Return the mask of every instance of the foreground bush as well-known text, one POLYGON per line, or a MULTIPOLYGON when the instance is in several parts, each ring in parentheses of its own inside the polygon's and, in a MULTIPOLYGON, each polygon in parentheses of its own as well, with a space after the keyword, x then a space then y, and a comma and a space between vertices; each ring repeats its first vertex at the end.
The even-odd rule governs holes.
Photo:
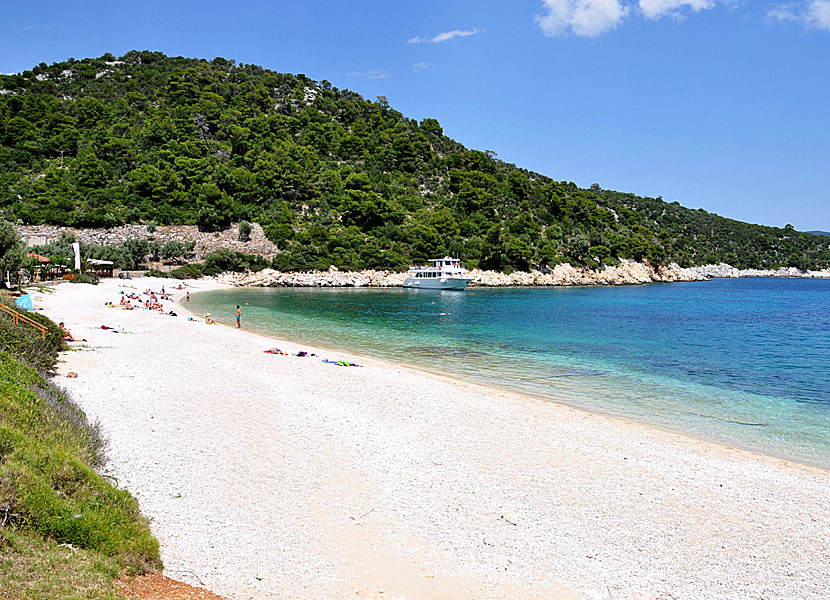
POLYGON ((43 372, 47 372, 53 369, 57 359, 57 355, 62 345, 63 334, 57 325, 40 313, 17 309, 10 298, 0 297, 0 302, 22 314, 47 327, 46 339, 42 339, 40 331, 24 323, 13 323, 10 315, 0 311, 0 352, 5 352, 27 365, 43 372))
POLYGON ((140 514, 137 502, 127 491, 117 489, 93 470, 104 462, 104 443, 97 427, 88 423, 82 411, 59 389, 45 381, 38 373, 16 361, 6 353, 0 353, 0 524, 13 530, 35 535, 47 541, 70 544, 74 547, 94 551, 114 560, 119 567, 139 571, 152 570, 161 567, 158 544, 150 533, 146 519, 140 514))

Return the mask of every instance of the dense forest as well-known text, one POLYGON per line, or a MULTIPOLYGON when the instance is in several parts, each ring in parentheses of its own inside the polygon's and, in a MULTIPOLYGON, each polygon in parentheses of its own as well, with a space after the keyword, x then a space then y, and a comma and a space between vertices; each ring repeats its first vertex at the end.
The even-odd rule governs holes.
POLYGON ((461 257, 466 265, 509 271, 569 262, 595 266, 632 258, 660 265, 674 260, 684 266, 724 262, 740 267, 830 267, 830 239, 793 230, 747 224, 663 201, 555 180, 498 160, 491 152, 471 150, 445 136, 437 119, 412 120, 391 108, 383 96, 372 101, 328 83, 220 58, 207 61, 134 50, 118 58, 108 54, 98 58, 39 65, 21 74, 0 76, 0 217, 21 224, 52 224, 79 227, 108 227, 124 223, 195 224, 207 232, 241 221, 258 222, 281 251, 273 265, 284 270, 320 268, 395 268, 447 253, 461 257))

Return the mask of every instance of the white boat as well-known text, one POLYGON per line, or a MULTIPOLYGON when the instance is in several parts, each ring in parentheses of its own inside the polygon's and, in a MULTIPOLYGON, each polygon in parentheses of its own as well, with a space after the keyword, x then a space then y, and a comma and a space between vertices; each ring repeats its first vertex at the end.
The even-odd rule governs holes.
POLYGON ((464 290, 472 279, 467 277, 467 270, 460 265, 460 260, 446 256, 441 259, 432 259, 428 261, 433 265, 418 267, 410 267, 409 276, 403 283, 403 287, 421 289, 458 290, 464 290))

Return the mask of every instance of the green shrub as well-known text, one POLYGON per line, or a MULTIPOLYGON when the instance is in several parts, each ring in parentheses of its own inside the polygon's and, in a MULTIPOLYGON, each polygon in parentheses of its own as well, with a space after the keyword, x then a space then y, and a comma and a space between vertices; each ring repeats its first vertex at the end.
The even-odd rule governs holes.
POLYGON ((269 266, 271 262, 258 255, 251 255, 222 248, 205 256, 203 271, 204 275, 211 276, 227 271, 241 272, 248 271, 259 271, 269 266))
POLYGON ((98 285, 99 281, 99 277, 94 273, 90 272, 85 272, 87 273, 82 273, 71 279, 71 283, 83 283, 95 285, 98 285))
POLYGON ((53 369, 57 359, 58 353, 62 346, 63 333, 57 325, 40 313, 16 309, 12 301, 8 298, 0 297, 0 302, 23 314, 46 327, 47 331, 44 340, 40 331, 24 323, 13 323, 11 316, 4 312, 0 312, 0 352, 5 352, 26 365, 46 373, 53 369))
POLYGON ((620 265, 620 260, 614 257, 608 257, 602 262, 607 266, 616 267, 620 265))
POLYGON ((197 214, 197 224, 200 232, 210 232, 217 231, 221 228, 219 215, 217 213, 213 208, 207 207, 201 207, 197 214))
POLYGON ((172 270, 168 273, 168 277, 176 279, 198 279, 203 276, 202 265, 195 263, 183 265, 172 270))
POLYGON ((295 231, 289 223, 281 223, 279 224, 270 224, 264 227, 265 236, 276 245, 279 249, 283 250, 289 247, 290 241, 294 239, 295 235, 295 231))
POLYGON ((145 275, 149 277, 157 277, 164 278, 168 277, 168 273, 160 270, 152 268, 147 271, 145 275))
POLYGON ((250 222, 244 220, 239 223, 238 236, 239 241, 243 242, 247 242, 250 240, 252 232, 252 226, 250 222))

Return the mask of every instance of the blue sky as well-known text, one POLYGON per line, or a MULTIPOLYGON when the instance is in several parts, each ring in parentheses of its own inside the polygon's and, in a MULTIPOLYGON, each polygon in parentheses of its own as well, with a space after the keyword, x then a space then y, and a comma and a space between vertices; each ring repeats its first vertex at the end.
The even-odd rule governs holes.
POLYGON ((6 2, 0 27, 0 72, 20 72, 37 64, 148 49, 174 55, 209 58, 220 56, 285 72, 299 73, 356 91, 371 99, 384 94, 395 108, 412 118, 437 117, 448 135, 472 148, 494 151, 502 159, 561 180, 653 196, 746 221, 779 226, 790 223, 800 230, 830 229, 830 0, 516 0, 508 2, 453 1, 409 3, 384 1, 254 2, 179 1, 107 2, 6 2))

